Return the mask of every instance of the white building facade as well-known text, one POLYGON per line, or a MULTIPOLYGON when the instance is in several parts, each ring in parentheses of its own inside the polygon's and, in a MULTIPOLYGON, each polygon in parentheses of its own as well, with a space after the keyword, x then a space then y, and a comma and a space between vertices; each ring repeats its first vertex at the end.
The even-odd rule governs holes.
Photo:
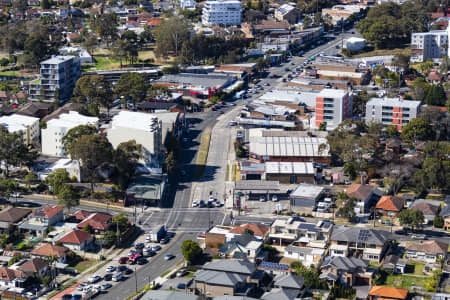
POLYGON ((234 0, 220 0, 218 1, 206 1, 202 11, 202 24, 209 26, 217 24, 230 25, 237 25, 241 24, 242 20, 242 6, 240 1, 234 0))
POLYGON ((82 115, 74 111, 70 111, 69 113, 61 114, 58 119, 52 119, 47 122, 47 128, 43 129, 41 133, 42 137, 42 154, 51 156, 64 157, 66 154, 63 148, 63 142, 62 140, 69 130, 75 127, 82 125, 92 125, 97 127, 99 121, 97 117, 90 117, 82 115))
POLYGON ((29 145, 39 141, 40 134, 39 125, 39 118, 38 118, 16 114, 12 114, 14 115, 0 117, 0 126, 6 127, 9 133, 18 133, 22 135, 24 144, 29 145))
POLYGON ((419 112, 421 101, 403 100, 396 98, 371 98, 366 105, 366 123, 379 122, 386 126, 392 125, 396 126, 399 131, 407 124, 413 119, 416 118, 419 112))
MULTIPOLYGON (((421 62, 425 61, 429 59, 441 59, 445 54, 445 49, 444 45, 448 45, 450 40, 450 24, 446 30, 434 30, 429 32, 417 33, 412 33, 411 38, 411 47, 412 51, 411 58, 411 62, 421 62)), ((450 56, 450 47, 448 47, 447 52, 447 56, 450 56)))
POLYGON ((194 9, 196 4, 197 3, 193 0, 180 0, 179 3, 180 7, 183 9, 194 9))

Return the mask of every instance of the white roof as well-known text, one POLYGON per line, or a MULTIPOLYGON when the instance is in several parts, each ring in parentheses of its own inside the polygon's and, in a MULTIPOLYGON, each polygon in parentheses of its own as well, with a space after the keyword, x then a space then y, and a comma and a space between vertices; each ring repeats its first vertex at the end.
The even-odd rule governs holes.
POLYGON ((346 42, 355 43, 361 42, 365 42, 366 40, 363 38, 353 37, 349 37, 351 38, 346 39, 346 42))
POLYGON ((406 100, 402 100, 398 98, 372 98, 368 101, 367 105, 382 106, 404 107, 406 107, 416 109, 420 106, 421 102, 419 101, 406 100))
POLYGON ((51 58, 41 62, 41 64, 58 64, 69 60, 75 58, 75 56, 62 56, 61 55, 52 57, 51 58))
POLYGON ((138 112, 124 111, 120 111, 119 114, 115 115, 112 120, 112 128, 116 127, 120 127, 140 130, 147 131, 151 131, 151 129, 158 120, 157 116, 155 114, 151 114, 138 112))
POLYGON ((319 186, 311 184, 301 184, 289 195, 292 197, 297 197, 312 198, 314 199, 320 195, 324 189, 324 187, 319 186))
POLYGON ((39 118, 38 118, 27 116, 16 114, 12 114, 14 115, 0 117, 0 125, 6 127, 10 133, 26 130, 27 126, 32 126, 35 122, 39 122, 39 118))
POLYGON ((327 89, 329 88, 321 90, 317 96, 317 97, 336 98, 343 98, 347 93, 348 95, 348 91, 340 89, 327 89))
POLYGON ((59 127, 71 129, 77 126, 84 125, 95 125, 97 124, 99 120, 97 117, 93 117, 85 116, 75 111, 69 111, 68 113, 64 113, 59 115, 60 116, 56 119, 52 119, 47 122, 47 127, 59 127))
POLYGON ((271 174, 315 174, 313 164, 312 162, 265 162, 265 172, 271 174))
POLYGON ((274 102, 272 101, 281 102, 294 103, 298 104, 303 103, 309 106, 314 107, 316 103, 316 98, 319 93, 308 92, 292 91, 273 90, 266 93, 261 96, 259 100, 266 102, 274 102))

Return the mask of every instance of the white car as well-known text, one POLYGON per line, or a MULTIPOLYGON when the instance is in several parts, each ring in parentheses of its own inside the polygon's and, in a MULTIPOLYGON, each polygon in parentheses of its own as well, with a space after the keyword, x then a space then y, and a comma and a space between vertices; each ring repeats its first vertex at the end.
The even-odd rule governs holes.
POLYGON ((127 256, 131 256, 135 254, 136 252, 136 251, 132 249, 128 252, 127 256))
POLYGON ((98 275, 94 275, 92 276, 88 279, 89 284, 90 283, 95 283, 101 280, 102 278, 102 277, 98 275))
POLYGON ((106 269, 107 272, 114 272, 116 269, 116 267, 114 266, 108 266, 106 269))
POLYGON ((147 236, 145 240, 145 242, 148 242, 146 243, 151 242, 151 237, 149 236, 147 236))
POLYGON ((192 203, 192 207, 198 207, 198 205, 199 205, 197 201, 193 201, 192 203))
POLYGON ((260 202, 266 202, 266 197, 265 196, 261 196, 259 199, 260 202))
POLYGON ((277 195, 272 195, 272 202, 277 202, 278 200, 278 199, 277 195))
POLYGON ((112 280, 117 282, 122 280, 123 278, 123 274, 120 272, 117 273, 112 276, 112 280))

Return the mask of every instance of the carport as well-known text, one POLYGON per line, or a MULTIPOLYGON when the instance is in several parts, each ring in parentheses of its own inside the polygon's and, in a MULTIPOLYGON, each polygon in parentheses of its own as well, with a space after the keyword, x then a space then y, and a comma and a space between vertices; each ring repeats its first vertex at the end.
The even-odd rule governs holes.
POLYGON ((246 202, 251 198, 264 196, 266 199, 266 201, 270 200, 270 194, 280 193, 280 186, 278 181, 248 180, 241 180, 235 182, 234 190, 233 207, 236 208, 246 208, 246 202))

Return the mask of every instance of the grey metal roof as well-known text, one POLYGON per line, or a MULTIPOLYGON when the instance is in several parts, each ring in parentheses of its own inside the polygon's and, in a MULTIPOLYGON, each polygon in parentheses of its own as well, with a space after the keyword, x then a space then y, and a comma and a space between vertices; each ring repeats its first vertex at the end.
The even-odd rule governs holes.
POLYGON ((247 261, 233 260, 224 260, 218 259, 205 264, 203 267, 204 270, 220 271, 225 272, 230 272, 250 275, 251 274, 256 270, 256 266, 252 263, 247 261))
POLYGON ((386 231, 382 230, 377 230, 361 228, 353 227, 342 225, 335 225, 331 237, 332 242, 333 241, 361 242, 371 244, 380 245, 384 245, 387 240, 389 239, 390 233, 386 231))
POLYGON ((265 168, 265 166, 263 163, 259 163, 248 161, 241 161, 240 164, 240 171, 249 172, 264 172, 265 168))
POLYGON ((196 272, 194 277, 196 281, 200 282, 204 282, 208 284, 218 285, 225 286, 230 286, 234 287, 237 284, 246 281, 247 275, 242 274, 225 272, 217 271, 203 270, 199 270, 201 271, 196 272))
POLYGON ((249 141, 249 152, 262 156, 283 156, 290 157, 294 156, 296 157, 300 156, 315 157, 329 157, 329 147, 325 138, 313 137, 285 136, 250 136, 249 141), (327 145, 324 147, 319 147, 322 145, 327 145))
POLYGON ((306 198, 315 199, 320 196, 323 191, 324 191, 324 187, 318 186, 319 185, 307 184, 299 184, 295 190, 290 194, 290 197, 295 198, 295 197, 302 198, 306 198))
POLYGON ((213 300, 257 300, 256 298, 241 296, 232 296, 227 295, 223 296, 218 296, 213 298, 213 300))
POLYGON ((129 186, 126 192, 128 194, 134 194, 134 197, 140 199, 159 200, 164 191, 165 187, 165 176, 146 174, 142 174, 137 176, 129 186))
POLYGON ((359 268, 365 268, 368 266, 368 262, 358 258, 352 257, 345 257, 335 256, 333 257, 327 257, 324 262, 322 266, 322 268, 329 266, 331 266, 341 271, 350 272, 355 270, 359 268))
POLYGON ((200 86, 205 88, 210 87, 221 88, 225 87, 235 80, 236 78, 235 76, 222 74, 205 74, 183 73, 177 74, 168 74, 163 76, 154 82, 161 83, 169 83, 184 85, 200 86))
POLYGON ((278 191, 280 190, 279 181, 269 181, 263 180, 265 181, 259 180, 244 180, 242 181, 240 180, 235 182, 235 190, 263 190, 261 191, 269 190, 273 190, 278 191))
POLYGON ((199 296, 193 295, 189 295, 183 292, 169 291, 151 290, 144 294, 144 296, 140 299, 143 300, 197 300, 199 296))
POLYGON ((281 274, 275 277, 274 279, 274 283, 276 287, 285 288, 298 289, 302 289, 304 286, 304 278, 300 276, 296 275, 292 273, 287 273, 289 274, 281 274))

